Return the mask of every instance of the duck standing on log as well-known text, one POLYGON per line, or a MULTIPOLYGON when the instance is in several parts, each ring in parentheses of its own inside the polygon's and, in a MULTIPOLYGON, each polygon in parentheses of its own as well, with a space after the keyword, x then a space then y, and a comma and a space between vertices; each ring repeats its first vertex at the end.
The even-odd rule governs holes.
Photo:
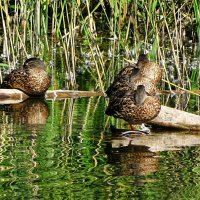
POLYGON ((146 55, 142 54, 139 57, 137 64, 130 64, 122 69, 116 77, 114 81, 110 86, 106 92, 109 99, 109 103, 105 113, 110 116, 114 116, 116 118, 121 118, 128 122, 131 126, 131 129, 136 124, 147 122, 155 118, 159 113, 161 108, 160 99, 159 99, 157 86, 160 81, 162 77, 162 70, 158 64, 149 61, 146 55))
POLYGON ((43 61, 37 58, 33 57, 26 60, 22 68, 13 70, 12 72, 5 77, 2 84, 1 83, 1 88, 10 89, 18 89, 22 91, 28 95, 33 97, 36 96, 44 96, 45 93, 49 87, 51 83, 51 79, 46 70, 46 67, 43 61))

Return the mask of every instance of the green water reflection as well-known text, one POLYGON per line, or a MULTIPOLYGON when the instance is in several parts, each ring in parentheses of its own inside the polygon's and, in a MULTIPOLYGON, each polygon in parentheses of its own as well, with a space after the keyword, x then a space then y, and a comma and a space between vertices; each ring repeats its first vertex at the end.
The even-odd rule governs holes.
POLYGON ((170 133, 154 131, 151 135, 143 137, 137 136, 131 138, 123 138, 112 134, 109 128, 107 118, 104 114, 105 106, 105 99, 101 97, 90 98, 70 99, 55 101, 29 100, 17 105, 2 105, 0 109, 1 114, 0 125, 0 199, 199 199, 200 195, 199 172, 200 174, 199 159, 199 152, 200 136, 197 134, 176 132, 170 133))

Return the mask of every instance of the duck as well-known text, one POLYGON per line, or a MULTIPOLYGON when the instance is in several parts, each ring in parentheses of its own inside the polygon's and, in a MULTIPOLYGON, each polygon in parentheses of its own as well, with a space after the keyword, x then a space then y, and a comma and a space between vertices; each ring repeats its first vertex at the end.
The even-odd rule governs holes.
POLYGON ((49 87, 51 83, 51 79, 46 70, 46 66, 44 62, 38 58, 34 57, 33 57, 26 60, 21 68, 13 70, 12 72, 5 77, 1 85, 1 88, 12 89, 18 89, 22 91, 28 95, 29 96, 44 96, 45 93, 49 87))
POLYGON ((138 60, 137 64, 131 63, 130 63, 121 70, 105 93, 106 93, 107 97, 110 98, 120 97, 122 96, 128 91, 136 90, 138 85, 144 85, 147 93, 151 95, 156 95, 158 92, 157 86, 160 81, 162 77, 162 70, 159 64, 152 62, 150 62, 146 54, 140 54, 138 60))
POLYGON ((136 124, 145 123, 153 119, 159 114, 161 107, 160 99, 158 95, 153 96, 149 95, 146 91, 144 85, 138 85, 136 90, 129 91, 124 94, 123 96, 110 99, 108 106, 105 112, 107 115, 112 116, 116 118, 120 118, 123 119, 128 122, 131 126, 136 124))

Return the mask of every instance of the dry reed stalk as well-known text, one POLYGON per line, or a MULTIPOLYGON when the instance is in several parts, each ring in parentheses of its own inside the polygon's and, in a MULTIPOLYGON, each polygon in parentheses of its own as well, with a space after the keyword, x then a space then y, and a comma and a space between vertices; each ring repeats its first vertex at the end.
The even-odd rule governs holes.
POLYGON ((35 29, 38 37, 39 35, 40 37, 40 23, 41 25, 40 21, 41 17, 40 8, 41 10, 40 5, 40 0, 36 0, 35 7, 35 29))
POLYGON ((10 30, 9 32, 10 28, 9 30, 6 29, 10 27, 6 27, 10 25, 9 24, 8 20, 10 20, 10 16, 8 14, 8 6, 6 1, 4 0, 4 6, 2 6, 2 1, 0 1, 1 16, 2 20, 4 35, 4 44, 6 49, 6 53, 5 51, 6 55, 5 56, 7 57, 9 65, 10 65, 10 51, 8 41, 10 41, 8 37, 7 38, 8 34, 10 37, 10 30), (5 13, 6 17, 6 22, 5 22, 3 13, 5 13))
POLYGON ((197 93, 192 91, 193 90, 188 90, 173 83, 169 82, 166 80, 162 79, 162 81, 174 86, 175 87, 179 89, 187 92, 188 93, 193 94, 199 96, 200 96, 200 94, 197 93))
POLYGON ((44 32, 45 40, 46 48, 49 49, 48 38, 48 34, 46 30, 47 30, 46 26, 44 25, 46 24, 44 19, 44 15, 42 15, 42 24, 44 32))
POLYGON ((71 59, 72 63, 72 71, 71 69, 74 78, 73 79, 73 84, 75 87, 76 83, 76 77, 75 79, 76 75, 75 71, 76 65, 76 48, 73 47, 75 47, 75 43, 76 29, 75 30, 76 24, 76 11, 77 10, 73 9, 71 20, 71 27, 69 28, 70 36, 71 36, 70 39, 71 52, 72 60, 71 59))
POLYGON ((178 51, 179 53, 178 49, 176 52, 173 40, 171 36, 170 30, 168 25, 166 17, 166 13, 162 10, 163 15, 164 19, 165 25, 167 29, 168 34, 171 45, 172 51, 174 58, 176 68, 178 76, 178 79, 181 80, 182 80, 181 74, 179 66, 180 62, 179 64, 178 51), (176 54, 177 51, 177 56, 176 54))

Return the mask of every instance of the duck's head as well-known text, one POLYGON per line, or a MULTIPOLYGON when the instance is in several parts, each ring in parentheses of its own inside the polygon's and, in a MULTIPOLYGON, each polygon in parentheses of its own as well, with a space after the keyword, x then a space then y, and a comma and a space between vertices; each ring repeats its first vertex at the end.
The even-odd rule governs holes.
POLYGON ((146 54, 140 54, 138 58, 138 63, 141 62, 149 62, 149 60, 146 54))
POLYGON ((44 70, 46 70, 46 68, 45 63, 41 60, 35 57, 33 57, 28 59, 27 59, 24 64, 23 67, 24 69, 31 68, 40 68, 44 70))
POLYGON ((134 96, 136 105, 138 105, 142 104, 145 100, 147 96, 147 91, 146 93, 145 86, 143 85, 138 85, 136 90, 135 91, 134 96))
POLYGON ((135 80, 141 76, 140 69, 135 67, 135 69, 134 67, 130 76, 129 81, 131 83, 135 81, 135 80))

